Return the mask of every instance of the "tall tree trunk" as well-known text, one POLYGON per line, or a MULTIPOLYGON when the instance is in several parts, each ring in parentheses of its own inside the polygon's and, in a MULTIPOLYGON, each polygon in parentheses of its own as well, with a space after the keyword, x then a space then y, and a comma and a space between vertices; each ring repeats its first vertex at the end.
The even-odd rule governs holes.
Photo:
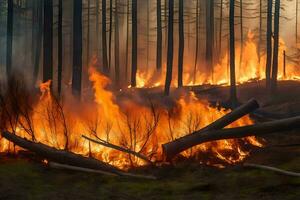
POLYGON ((53 78, 53 4, 52 0, 45 0, 44 3, 44 31, 43 50, 43 82, 54 79, 53 78))
POLYGON ((115 49, 114 47, 115 51, 115 81, 118 87, 120 83, 120 77, 119 77, 120 72, 119 65, 119 27, 118 10, 118 0, 115 0, 115 49))
POLYGON ((196 12, 195 29, 195 39, 196 37, 195 46, 195 60, 194 67, 193 82, 195 85, 196 81, 197 67, 198 63, 198 59, 199 43, 199 0, 196 0, 196 12))
POLYGON ((167 46, 168 34, 168 0, 165 0, 164 13, 165 28, 165 46, 167 46))
POLYGON ((73 54, 73 66, 72 87, 72 92, 76 97, 80 98, 81 94, 81 90, 82 70, 82 0, 74 0, 73 3, 73 54))
POLYGON ((296 0, 296 15, 295 30, 295 34, 296 46, 298 42, 298 10, 299 2, 300 1, 296 0))
POLYGON ((259 38, 258 49, 257 53, 258 51, 258 60, 260 64, 261 61, 261 57, 260 59, 261 55, 261 51, 262 35, 262 19, 263 21, 262 16, 262 0, 260 0, 259 5, 259 38))
POLYGON ((132 0, 132 60, 131 65, 132 63, 131 76, 131 85, 132 87, 136 87, 136 82, 137 64, 137 0, 132 0))
POLYGON ((36 2, 37 6, 36 13, 37 24, 35 29, 34 38, 36 38, 36 44, 34 50, 34 64, 33 75, 33 79, 32 84, 34 85, 36 82, 38 77, 40 65, 40 61, 42 45, 43 33, 43 1, 38 1, 36 2))
POLYGON ((239 67, 240 71, 242 67, 243 49, 244 38, 243 33, 243 0, 240 0, 240 52, 239 67))
POLYGON ((234 13, 235 7, 235 0, 230 0, 229 22, 230 34, 229 32, 230 38, 230 99, 232 106, 232 107, 236 107, 237 105, 236 82, 235 67, 235 18, 235 11, 234 13))
POLYGON ((267 50, 266 67, 266 87, 268 88, 270 87, 271 77, 271 68, 272 62, 271 64, 272 58, 272 8, 273 0, 268 0, 267 9, 267 39, 266 37, 267 43, 267 50))
POLYGON ((126 45, 125 60, 126 64, 125 62, 125 78, 127 84, 128 78, 128 61, 129 45, 129 31, 130 15, 130 0, 127 0, 127 12, 126 17, 127 15, 126 20, 126 45))
POLYGON ((96 54, 98 58, 99 55, 99 48, 100 50, 99 45, 99 0, 96 0, 96 9, 95 7, 96 11, 95 10, 96 14, 96 54))
POLYGON ((218 50, 218 61, 220 61, 222 48, 222 35, 223 19, 223 0, 221 0, 220 3, 220 15, 219 30, 219 40, 218 45, 219 43, 218 50))
POLYGON ((206 0, 206 63, 207 69, 211 71, 212 79, 213 81, 213 60, 214 42, 214 0, 206 0))
POLYGON ((156 66, 157 70, 161 70, 162 66, 162 30, 161 13, 161 0, 157 0, 157 45, 156 66))
POLYGON ((178 87, 182 87, 183 85, 183 69, 184 51, 184 43, 185 45, 184 36, 184 0, 179 0, 179 42, 178 59, 178 87))
POLYGON ((111 68, 111 53, 112 39, 113 19, 112 15, 113 13, 113 0, 110 0, 110 10, 109 17, 110 15, 109 28, 109 48, 108 52, 109 50, 108 54, 109 52, 108 59, 109 64, 108 67, 110 72, 111 68))
POLYGON ((8 3, 7 8, 7 38, 6 55, 6 70, 7 76, 8 78, 11 74, 12 66, 12 53, 13 35, 13 9, 14 5, 13 0, 8 0, 7 3, 8 3))
POLYGON ((169 8, 168 27, 168 40, 167 59, 167 68, 165 84, 165 92, 164 90, 165 95, 169 95, 170 91, 171 84, 172 80, 173 60, 173 47, 174 43, 173 38, 173 24, 174 6, 174 0, 169 0, 169 8))
POLYGON ((62 74, 62 0, 59 0, 58 9, 58 84, 58 92, 59 96, 61 94, 61 90, 62 74))
POLYGON ((277 84, 278 66, 278 60, 279 42, 279 32, 280 14, 280 0, 275 0, 275 5, 274 24, 274 38, 273 57, 273 64, 272 68, 271 91, 272 94, 276 94, 275 93, 277 89, 277 84))
POLYGON ((86 0, 88 1, 87 14, 87 39, 86 37, 87 44, 86 49, 87 47, 86 52, 86 64, 87 68, 89 66, 90 52, 90 0, 86 0))
POLYGON ((106 0, 102 0, 102 51, 103 67, 103 71, 105 75, 108 75, 109 73, 109 68, 107 56, 107 46, 106 23, 106 0))
POLYGON ((147 42, 146 47, 147 45, 146 49, 147 47, 146 64, 146 68, 148 72, 149 64, 149 57, 150 49, 149 51, 150 43, 150 34, 149 36, 150 32, 150 0, 147 0, 147 31, 146 29, 147 33, 146 34, 147 38, 147 42))

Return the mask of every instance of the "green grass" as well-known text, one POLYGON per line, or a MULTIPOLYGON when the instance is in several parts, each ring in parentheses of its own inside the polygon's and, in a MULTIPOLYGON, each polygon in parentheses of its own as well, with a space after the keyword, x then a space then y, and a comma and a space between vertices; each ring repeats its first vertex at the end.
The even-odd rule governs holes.
MULTIPOLYGON (((213 168, 182 164, 173 168, 171 167, 155 170, 155 173, 159 175, 160 179, 155 181, 151 180, 141 180, 128 178, 112 177, 107 176, 62 170, 50 169, 38 163, 28 161, 21 159, 8 159, 0 162, 0 199, 69 199, 73 200, 78 199, 164 199, 250 199, 297 199, 300 195, 300 179, 297 178, 278 175, 272 172, 234 167, 222 170, 213 168)), ((292 160, 291 162, 284 164, 285 169, 292 168, 299 163, 292 160)))

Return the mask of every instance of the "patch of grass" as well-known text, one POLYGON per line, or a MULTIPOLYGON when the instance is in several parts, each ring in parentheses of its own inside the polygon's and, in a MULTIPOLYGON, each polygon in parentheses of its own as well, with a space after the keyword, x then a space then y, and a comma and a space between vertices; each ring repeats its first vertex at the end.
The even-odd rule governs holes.
MULTIPOLYGON (((94 174, 90 174, 63 170, 49 169, 41 164, 18 159, 0 163, 0 199, 73 199, 128 199, 132 200, 137 199, 200 199, 254 199, 258 198, 263 199, 296 199, 300 194, 300 180, 296 178, 283 176, 270 172, 259 170, 234 167, 222 170, 196 165, 181 165, 174 167, 169 167, 168 172, 164 174, 164 169, 159 169, 157 173, 165 175, 158 181, 148 180, 140 180, 128 178, 118 178, 94 174)), ((292 161, 286 164, 287 167, 293 167, 297 162, 292 161)))

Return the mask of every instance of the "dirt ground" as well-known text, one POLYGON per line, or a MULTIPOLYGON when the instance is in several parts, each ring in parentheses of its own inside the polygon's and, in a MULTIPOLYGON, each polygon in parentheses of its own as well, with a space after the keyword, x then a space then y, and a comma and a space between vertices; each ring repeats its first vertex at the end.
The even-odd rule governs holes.
MULTIPOLYGON (((229 199, 292 200, 300 199, 300 178, 278 174, 274 172, 244 167, 240 165, 230 166, 224 169, 220 169, 189 162, 179 164, 175 166, 166 166, 155 169, 134 169, 135 173, 150 173, 158 177, 158 180, 144 180, 120 177, 114 177, 55 169, 51 169, 40 162, 19 156, 15 157, 0 155, 0 199, 18 199, 22 200, 33 199, 70 199, 74 200, 81 199, 122 199, 126 200, 145 199, 161 200, 166 199, 229 199)), ((245 162, 267 165, 300 173, 300 130, 294 130, 293 132, 272 134, 264 137, 266 147, 262 149, 254 149, 245 162), (293 144, 293 146, 283 146, 293 144)), ((267 97, 267 93, 262 87, 263 82, 257 82, 244 84, 238 87, 239 101, 245 101, 253 96, 260 102, 264 111, 279 113, 283 116, 296 115, 300 110, 300 83, 291 81, 281 82, 279 86, 279 95, 272 99, 267 97)), ((228 99, 228 88, 224 87, 203 92, 194 88, 200 98, 207 98, 212 101, 220 101, 228 99)))

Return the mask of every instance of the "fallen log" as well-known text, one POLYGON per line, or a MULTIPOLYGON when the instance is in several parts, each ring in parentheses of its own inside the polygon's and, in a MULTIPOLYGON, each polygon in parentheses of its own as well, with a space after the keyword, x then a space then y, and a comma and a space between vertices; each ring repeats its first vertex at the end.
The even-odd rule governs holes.
POLYGON ((114 149, 118 151, 130 154, 135 156, 143 160, 152 165, 154 164, 145 156, 139 153, 123 147, 112 144, 112 143, 100 141, 101 140, 96 140, 88 137, 84 135, 81 136, 86 139, 87 139, 87 140, 100 145, 104 146, 108 148, 114 149))
MULTIPOLYGON (((209 131, 221 129, 232 123, 237 120, 255 110, 260 107, 259 106, 259 105, 255 99, 250 99, 249 101, 237 108, 231 112, 225 115, 214 122, 196 132, 192 133, 193 134, 200 134, 206 131, 209 131)), ((169 160, 171 160, 176 154, 182 152, 180 151, 173 151, 175 152, 165 154, 167 155, 166 159, 169 160)), ((164 147, 166 144, 163 145, 163 146, 164 147)), ((189 136, 184 136, 187 137, 189 136)))
POLYGON ((106 171, 90 169, 86 168, 78 167, 64 164, 53 162, 49 162, 49 166, 56 169, 64 169, 76 171, 91 173, 104 174, 102 175, 116 176, 120 175, 128 177, 144 179, 154 180, 158 180, 157 179, 155 176, 149 175, 131 174, 133 173, 122 172, 119 174, 111 173, 106 171))
POLYGON ((47 159, 47 160, 69 165, 97 170, 108 171, 106 172, 114 173, 120 175, 122 175, 122 171, 113 166, 93 158, 88 158, 71 152, 55 149, 57 148, 50 147, 44 144, 38 143, 33 142, 6 131, 2 131, 2 137, 3 137, 16 145, 33 152, 47 159))
POLYGON ((277 168, 269 166, 256 164, 248 163, 244 163, 243 165, 244 167, 248 167, 253 168, 266 170, 275 172, 279 174, 290 176, 296 177, 300 177, 300 173, 296 172, 295 172, 284 170, 277 168))
POLYGON ((199 131, 199 132, 203 132, 205 131, 222 129, 223 128, 237 120, 255 110, 259 108, 259 106, 258 102, 254 99, 250 99, 249 101, 239 107, 235 109, 231 112, 225 115, 214 122, 205 127, 200 130, 199 131))
POLYGON ((227 139, 241 138, 249 136, 258 136, 282 131, 286 131, 295 129, 300 128, 300 116, 296 117, 290 118, 258 124, 235 128, 229 128, 220 130, 206 131, 205 132, 201 131, 197 131, 192 134, 183 137, 178 139, 162 145, 164 154, 167 160, 169 160, 179 153, 192 147, 206 142, 227 139))

